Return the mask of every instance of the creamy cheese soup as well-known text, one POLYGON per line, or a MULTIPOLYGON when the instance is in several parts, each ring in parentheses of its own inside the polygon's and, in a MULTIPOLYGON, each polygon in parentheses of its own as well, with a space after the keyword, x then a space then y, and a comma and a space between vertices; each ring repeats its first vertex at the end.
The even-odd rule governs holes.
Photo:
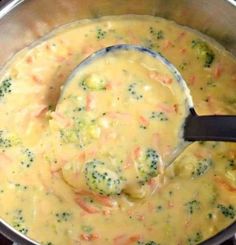
POLYGON ((75 67, 84 59, 94 52, 104 47, 123 43, 140 45, 161 53, 177 67, 190 87, 197 114, 236 114, 236 62, 234 57, 216 43, 196 32, 166 20, 149 16, 136 16, 130 15, 80 21, 57 29, 47 37, 22 51, 14 57, 1 72, 0 79, 0 217, 22 233, 44 245, 77 245, 81 244, 142 245, 196 244, 210 237, 236 220, 236 145, 232 143, 214 142, 196 142, 186 149, 168 169, 164 170, 161 156, 166 157, 181 139, 180 129, 187 112, 184 104, 180 102, 182 93, 178 86, 174 86, 175 81, 164 69, 155 67, 151 61, 134 53, 121 53, 120 57, 107 56, 80 70, 72 76, 60 98, 61 89, 75 67))

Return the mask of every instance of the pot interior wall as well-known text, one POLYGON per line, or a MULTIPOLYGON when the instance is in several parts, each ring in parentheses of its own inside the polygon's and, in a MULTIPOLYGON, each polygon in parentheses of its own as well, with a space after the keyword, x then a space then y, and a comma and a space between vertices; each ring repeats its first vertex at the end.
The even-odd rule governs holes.
MULTIPOLYGON (((236 30, 235 25, 236 15, 235 6, 224 0, 168 0, 102 0, 97 1, 91 0, 72 0, 68 1, 60 0, 42 0, 38 1, 30 0, 26 0, 0 20, 0 35, 1 39, 0 46, 0 69, 7 59, 17 51, 51 30, 57 26, 83 18, 97 17, 107 15, 132 14, 146 14, 159 16, 176 21, 178 23, 197 29, 206 34, 213 37, 234 54, 236 54, 236 30)), ((11 2, 22 2, 22 0, 14 0, 11 2)))

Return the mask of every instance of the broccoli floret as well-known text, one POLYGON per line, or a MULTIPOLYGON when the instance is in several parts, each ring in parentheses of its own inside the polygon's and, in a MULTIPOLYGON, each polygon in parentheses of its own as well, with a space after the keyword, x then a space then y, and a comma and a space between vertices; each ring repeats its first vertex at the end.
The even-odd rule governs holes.
POLYGON ((156 30, 152 27, 150 27, 149 30, 150 34, 156 38, 157 39, 164 39, 164 32, 161 30, 156 31, 158 30, 156 30))
POLYGON ((208 171, 212 164, 212 160, 210 159, 202 159, 201 162, 200 160, 192 173, 193 178, 194 177, 198 177, 203 175, 208 171))
POLYGON ((20 142, 19 138, 11 134, 10 134, 6 131, 0 130, 0 148, 7 149, 5 148, 9 148, 16 145, 20 143, 20 142))
POLYGON ((109 196, 110 195, 116 195, 121 193, 122 189, 122 181, 120 177, 117 173, 117 172, 107 167, 105 163, 101 161, 95 160, 86 163, 85 169, 85 173, 86 183, 91 190, 100 194, 109 196))
POLYGON ((93 231, 93 227, 91 226, 86 225, 82 225, 81 228, 82 231, 86 233, 91 233, 93 231))
POLYGON ((192 214, 196 211, 200 209, 200 202, 196 200, 191 200, 193 201, 190 201, 186 203, 185 202, 185 206, 189 214, 192 214))
POLYGON ((20 184, 21 183, 16 183, 15 186, 16 189, 20 191, 26 191, 28 188, 28 186, 20 184))
POLYGON ((57 213, 55 214, 57 221, 57 222, 62 223, 60 222, 65 222, 71 219, 72 215, 71 213, 67 212, 59 212, 61 213, 57 213))
POLYGON ((0 133, 0 148, 8 148, 12 146, 10 139, 7 138, 5 133, 1 130, 0 133))
POLYGON ((97 31, 96 36, 98 40, 104 39, 106 36, 107 32, 101 29, 102 28, 97 28, 97 31))
POLYGON ((217 207, 225 217, 227 217, 231 219, 234 219, 236 214, 236 208, 235 210, 234 206, 230 205, 228 207, 221 204, 218 204, 217 207))
POLYGON ((146 151, 143 152, 139 158, 137 162, 137 166, 139 173, 138 178, 140 183, 143 184, 147 182, 150 179, 156 176, 157 176, 158 172, 159 156, 155 150, 150 148, 147 148, 146 151))
POLYGON ((13 217, 12 226, 20 232, 26 235, 28 232, 28 230, 25 225, 25 220, 23 215, 23 211, 20 209, 16 209, 13 214, 13 217))
POLYGON ((23 154, 21 162, 20 162, 22 166, 26 168, 30 168, 33 162, 34 162, 34 158, 35 156, 34 154, 30 149, 26 148, 27 149, 23 150, 22 154, 23 152, 23 154))
POLYGON ((187 241, 189 242, 186 244, 190 245, 194 245, 197 244, 203 240, 203 236, 201 232, 198 232, 194 234, 193 237, 189 238, 188 239, 187 241))
POLYGON ((138 100, 142 99, 143 97, 144 96, 140 93, 138 93, 137 88, 138 84, 136 83, 131 83, 130 85, 129 83, 128 90, 129 94, 131 95, 133 99, 138 100))
POLYGON ((101 131, 100 127, 98 125, 95 120, 93 120, 85 118, 78 118, 74 120, 75 122, 73 127, 72 128, 62 129, 60 131, 60 135, 63 143, 69 144, 71 143, 82 148, 86 145, 90 143, 94 139, 95 139, 99 138, 101 131))
POLYGON ((206 42, 200 39, 197 39, 192 41, 192 48, 196 51, 197 57, 203 60, 204 67, 210 67, 213 62, 215 58, 215 55, 213 51, 208 45, 206 42))
POLYGON ((236 169, 236 161, 233 159, 229 159, 227 160, 226 169, 232 170, 236 169))
POLYGON ((11 92, 12 80, 11 78, 8 78, 4 80, 0 83, 0 98, 4 97, 6 94, 11 92))
POLYGON ((82 89, 86 91, 87 90, 97 91, 101 90, 105 90, 107 85, 107 80, 103 77, 100 75, 96 74, 93 74, 89 75, 85 78, 82 80, 81 80, 80 84, 79 84, 82 89))
POLYGON ((151 112, 150 119, 156 119, 160 121, 167 121, 168 119, 167 115, 163 112, 151 112))

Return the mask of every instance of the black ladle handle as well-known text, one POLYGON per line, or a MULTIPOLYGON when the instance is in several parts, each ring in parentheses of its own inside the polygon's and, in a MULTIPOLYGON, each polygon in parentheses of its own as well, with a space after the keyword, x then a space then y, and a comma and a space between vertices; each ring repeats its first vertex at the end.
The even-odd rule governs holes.
POLYGON ((184 139, 187 141, 223 141, 236 142, 236 116, 226 115, 216 115, 202 116, 198 116, 194 110, 191 110, 191 111, 190 115, 186 118, 184 130, 184 139))

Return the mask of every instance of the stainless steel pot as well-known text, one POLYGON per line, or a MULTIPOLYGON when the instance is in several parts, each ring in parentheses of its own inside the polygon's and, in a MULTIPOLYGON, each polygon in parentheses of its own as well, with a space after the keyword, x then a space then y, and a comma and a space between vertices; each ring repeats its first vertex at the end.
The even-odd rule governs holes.
MULTIPOLYGON (((83 18, 89 18, 107 15, 132 14, 146 14, 158 16, 173 20, 180 24, 188 26, 198 30, 214 38, 233 54, 236 55, 236 0, 230 0, 156 0, 101 0, 97 1, 93 0, 19 0, 0 0, 0 69, 9 58, 19 50, 50 31, 57 26, 83 18)), ((0 232, 12 240, 20 244, 37 244, 21 234, 2 221, 0 219, 0 232)), ((213 237, 201 244, 207 245, 220 244, 224 241, 232 237, 236 231, 236 221, 213 237)))

